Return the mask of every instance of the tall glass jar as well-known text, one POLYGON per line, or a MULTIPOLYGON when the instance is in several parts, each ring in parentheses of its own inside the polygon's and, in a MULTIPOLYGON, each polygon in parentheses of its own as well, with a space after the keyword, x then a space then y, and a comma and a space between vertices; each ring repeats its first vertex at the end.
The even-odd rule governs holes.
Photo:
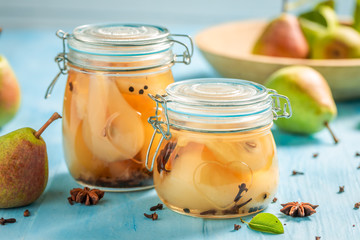
MULTIPOLYGON (((68 74, 63 106, 63 143, 66 162, 71 174, 77 182, 85 186, 95 187, 110 191, 129 191, 149 188, 153 186, 152 173, 147 170, 144 165, 147 150, 152 134, 152 128, 147 124, 147 120, 154 111, 156 104, 149 98, 147 94, 163 93, 167 85, 174 82, 171 68, 175 62, 190 63, 192 52, 186 45, 174 39, 174 36, 187 36, 170 34, 166 28, 150 25, 128 24, 107 24, 103 25, 86 25, 75 28, 71 35, 58 30, 57 35, 63 39, 64 51, 55 58, 60 67, 60 73, 68 74), (179 43, 187 50, 179 56, 175 55, 172 49, 174 43, 179 43), (67 40, 68 54, 64 49, 67 40)), ((55 79, 48 90, 52 89, 55 79)))
POLYGON ((152 97, 158 105, 158 112, 148 120, 155 129, 154 136, 162 135, 160 142, 150 144, 146 166, 151 170, 154 168, 154 178, 155 188, 160 199, 171 209, 179 213, 204 218, 228 218, 246 215, 261 211, 269 204, 277 190, 278 182, 278 163, 275 143, 270 129, 274 118, 291 116, 291 109, 287 98, 258 84, 243 80, 229 79, 196 79, 170 84, 166 89, 166 95, 157 95, 152 97), (285 106, 280 109, 281 102, 285 106), (159 113, 160 105, 163 110, 159 113), (153 148, 157 151, 152 154, 153 148))

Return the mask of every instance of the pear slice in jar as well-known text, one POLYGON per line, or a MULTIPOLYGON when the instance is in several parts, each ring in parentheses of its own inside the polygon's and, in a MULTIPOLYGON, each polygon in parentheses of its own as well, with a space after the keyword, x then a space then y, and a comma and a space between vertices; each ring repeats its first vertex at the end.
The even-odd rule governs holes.
POLYGON ((144 141, 144 133, 142 123, 140 117, 129 105, 124 99, 117 89, 114 82, 108 79, 104 76, 100 74, 94 74, 95 78, 90 81, 88 106, 87 111, 87 115, 84 119, 83 132, 84 139, 86 143, 96 157, 104 161, 111 162, 121 160, 125 160, 133 158, 139 152, 143 145, 144 141))
MULTIPOLYGON (((124 94, 141 97, 146 99, 150 99, 147 95, 148 93, 155 94, 165 94, 165 89, 169 84, 174 82, 172 73, 169 69, 168 71, 160 72, 146 75, 130 77, 123 78, 119 78, 115 79, 116 85, 121 93, 124 94)), ((142 110, 141 102, 135 100, 128 103, 137 110, 142 110)), ((154 103, 152 100, 148 103, 154 103)))
POLYGON ((271 134, 255 136, 250 139, 244 139, 234 140, 228 139, 218 140, 212 139, 208 140, 205 144, 213 153, 217 160, 217 161, 225 163, 236 161, 240 161, 246 164, 254 171, 256 171, 263 168, 267 168, 271 166, 274 157, 275 147, 273 139, 271 134))

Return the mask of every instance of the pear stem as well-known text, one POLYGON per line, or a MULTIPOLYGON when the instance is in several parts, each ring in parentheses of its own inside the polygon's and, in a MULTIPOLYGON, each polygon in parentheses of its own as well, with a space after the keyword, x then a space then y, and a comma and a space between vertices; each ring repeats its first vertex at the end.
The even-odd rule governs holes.
POLYGON ((282 3, 282 13, 287 13, 288 9, 287 10, 288 0, 283 0, 282 3))
POLYGON ((41 137, 40 136, 49 125, 54 121, 60 118, 62 118, 56 111, 50 118, 38 131, 34 133, 34 136, 37 138, 41 137))
POLYGON ((336 145, 339 141, 339 140, 335 135, 330 127, 328 122, 325 122, 324 124, 325 126, 329 131, 334 140, 334 142, 336 145))

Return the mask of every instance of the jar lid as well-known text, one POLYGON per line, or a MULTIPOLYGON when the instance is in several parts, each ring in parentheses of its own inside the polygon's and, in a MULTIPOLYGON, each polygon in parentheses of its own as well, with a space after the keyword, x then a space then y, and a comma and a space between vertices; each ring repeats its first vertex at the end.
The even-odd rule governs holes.
POLYGON ((167 28, 152 25, 140 24, 93 24, 91 25, 86 25, 80 26, 74 29, 73 34, 74 38, 80 41, 93 44, 118 45, 128 45, 143 44, 151 42, 155 42, 164 41, 169 36, 169 32, 167 28))
POLYGON ((168 110, 171 111, 187 115, 206 117, 233 117, 246 116, 263 112, 272 109, 272 100, 268 93, 267 89, 263 85, 248 81, 236 79, 225 79, 211 78, 209 79, 195 79, 178 82, 169 85, 166 90, 168 95, 167 99, 170 100, 168 104, 168 110))
MULTIPOLYGON (((75 56, 71 51, 72 51, 78 54, 85 54, 97 56, 133 57, 140 56, 144 57, 155 54, 167 52, 166 56, 162 56, 159 58, 166 58, 166 62, 173 61, 173 55, 170 50, 174 42, 169 37, 169 32, 166 28, 157 26, 142 24, 112 24, 97 24, 85 25, 75 28, 68 41, 68 46, 70 50, 70 58, 75 56)), ((123 60, 131 62, 128 58, 123 60)))
POLYGON ((253 102, 268 96, 267 93, 267 89, 263 86, 249 81, 234 79, 224 79, 210 78, 208 79, 195 79, 178 82, 172 84, 167 87, 166 92, 174 100, 186 104, 217 105, 215 106, 234 104, 248 104, 249 102, 253 102))
POLYGON ((288 100, 285 96, 276 94, 276 92, 256 83, 244 80, 220 78, 210 78, 208 79, 193 79, 174 83, 169 85, 166 89, 167 94, 153 99, 161 103, 164 109, 165 119, 167 119, 169 124, 178 128, 202 131, 236 131, 253 129, 263 127, 271 124, 274 118, 281 117, 291 117, 291 109, 288 100), (280 102, 279 98, 283 98, 286 102, 283 109, 280 108, 280 102), (273 101, 273 97, 277 98, 277 101, 273 101), (287 106, 290 113, 287 113, 287 106))

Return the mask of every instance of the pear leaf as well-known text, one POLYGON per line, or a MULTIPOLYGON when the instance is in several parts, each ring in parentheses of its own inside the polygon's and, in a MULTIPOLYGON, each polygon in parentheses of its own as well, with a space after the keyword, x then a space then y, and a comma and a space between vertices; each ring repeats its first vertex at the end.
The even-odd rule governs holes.
POLYGON ((282 224, 278 218, 274 215, 270 213, 258 213, 248 224, 248 225, 252 230, 263 232, 275 234, 282 234, 284 233, 284 229, 282 224))

